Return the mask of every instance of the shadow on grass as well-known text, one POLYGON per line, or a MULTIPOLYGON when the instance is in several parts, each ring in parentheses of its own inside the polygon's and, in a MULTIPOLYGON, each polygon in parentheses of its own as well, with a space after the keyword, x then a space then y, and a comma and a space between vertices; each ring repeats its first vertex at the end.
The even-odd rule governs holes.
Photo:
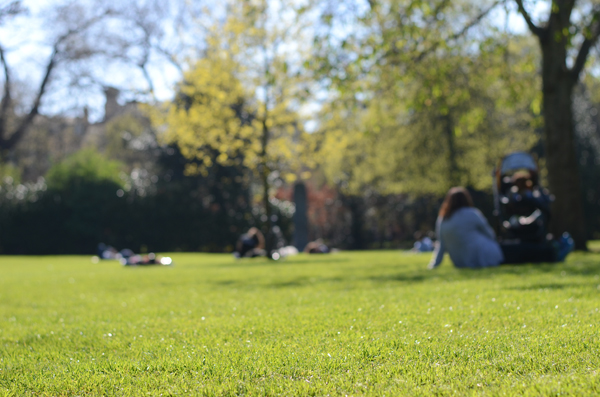
MULTIPOLYGON (((327 284, 334 288, 352 289, 359 288, 372 288, 366 283, 379 284, 397 283, 411 285, 442 282, 449 283, 477 280, 485 281, 506 276, 515 276, 525 281, 529 278, 534 278, 541 275, 548 275, 557 277, 594 275, 600 273, 599 255, 579 253, 566 263, 513 264, 484 269, 453 269, 447 261, 440 269, 432 270, 412 267, 399 268, 392 264, 386 264, 374 269, 371 267, 368 272, 359 267, 340 268, 325 276, 315 272, 291 277, 287 277, 277 280, 270 277, 265 278, 225 280, 215 282, 217 286, 228 287, 251 288, 294 288, 327 284)), ((290 266, 307 264, 344 263, 352 263, 351 258, 335 258, 322 256, 317 258, 293 258, 287 261, 271 261, 264 259, 239 260, 232 264, 218 265, 223 268, 233 267, 290 266)), ((511 280, 509 289, 522 290, 557 289, 585 286, 579 283, 571 284, 556 282, 543 284, 515 286, 511 280)))
POLYGON ((548 290, 560 290, 572 288, 578 288, 588 286, 589 283, 548 283, 546 284, 535 284, 523 286, 518 286, 506 288, 510 290, 531 291, 548 290))
POLYGON ((304 276, 291 279, 274 282, 261 282, 256 280, 223 280, 215 281, 213 284, 224 287, 232 287, 241 288, 250 287, 273 288, 277 289, 281 288, 311 286, 329 283, 340 283, 348 280, 341 277, 315 277, 304 276))
POLYGON ((275 288, 300 287, 308 285, 323 284, 328 283, 340 283, 346 281, 348 281, 341 277, 328 277, 324 278, 304 277, 301 277, 281 282, 270 283, 268 287, 275 288))
POLYGON ((248 258, 238 259, 231 263, 213 265, 212 267, 227 268, 250 267, 273 266, 280 266, 304 264, 309 264, 337 263, 350 262, 349 258, 333 258, 324 256, 320 256, 316 258, 294 258, 279 260, 271 260, 264 258, 248 258))
POLYGON ((403 273, 377 276, 369 277, 368 280, 375 282, 391 282, 414 283, 419 283, 427 281, 431 279, 440 279, 439 275, 434 273, 430 271, 424 272, 403 273))
MULTIPOLYGON (((526 278, 541 275, 555 274, 562 277, 567 276, 583 276, 596 275, 600 273, 600 259, 597 254, 593 257, 587 254, 583 254, 582 256, 578 256, 573 262, 561 263, 545 263, 509 264, 491 268, 483 269, 457 269, 453 272, 449 272, 445 269, 440 272, 441 269, 406 272, 371 277, 370 280, 374 281, 387 282, 392 281, 418 283, 436 279, 447 281, 487 280, 506 275, 522 276, 526 278)), ((551 283, 544 285, 536 285, 529 287, 533 289, 547 288, 552 289, 567 288, 583 284, 573 284, 551 283)))
POLYGON ((504 265, 496 267, 486 268, 479 268, 441 269, 429 270, 425 269, 409 272, 404 272, 370 277, 370 281, 383 282, 388 282, 392 281, 416 283, 429 281, 433 280, 437 281, 452 282, 474 280, 486 280, 505 275, 529 275, 552 272, 556 268, 551 264, 526 264, 524 265, 504 265))

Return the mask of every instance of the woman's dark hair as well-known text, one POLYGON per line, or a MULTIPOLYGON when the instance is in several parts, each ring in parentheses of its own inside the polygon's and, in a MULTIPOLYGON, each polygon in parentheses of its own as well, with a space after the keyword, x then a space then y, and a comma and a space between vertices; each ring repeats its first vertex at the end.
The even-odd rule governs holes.
POLYGON ((449 219, 453 214, 457 210, 464 207, 474 207, 473 202, 470 194, 465 188, 461 187, 452 187, 448 192, 440 208, 438 216, 444 219, 449 219))

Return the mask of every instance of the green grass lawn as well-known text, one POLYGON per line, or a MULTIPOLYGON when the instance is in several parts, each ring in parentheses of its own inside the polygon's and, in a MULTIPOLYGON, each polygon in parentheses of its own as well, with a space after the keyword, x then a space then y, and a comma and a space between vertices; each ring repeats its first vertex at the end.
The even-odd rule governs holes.
POLYGON ((600 387, 600 253, 575 253, 564 264, 508 266, 479 271, 454 269, 448 260, 434 272, 425 269, 430 256, 387 251, 338 253, 326 256, 298 256, 278 263, 261 259, 236 261, 229 255, 173 254, 175 267, 124 268, 114 261, 93 264, 89 257, 0 257, 0 395, 16 396, 159 395, 332 395, 389 395, 599 395, 600 387))

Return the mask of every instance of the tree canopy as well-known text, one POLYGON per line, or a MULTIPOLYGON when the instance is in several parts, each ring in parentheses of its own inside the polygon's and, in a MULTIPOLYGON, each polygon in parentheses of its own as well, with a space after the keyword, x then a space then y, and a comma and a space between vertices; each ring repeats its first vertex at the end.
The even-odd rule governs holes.
MULTIPOLYGON (((339 47, 338 58, 349 58, 343 53, 371 47, 369 53, 343 66, 344 79, 329 83, 334 90, 333 98, 324 110, 319 149, 329 178, 341 183, 351 191, 358 192, 367 186, 389 193, 444 193, 450 186, 463 185, 481 189, 489 188, 491 183, 490 172, 501 156, 512 150, 528 150, 538 139, 534 129, 539 123, 540 108, 536 85, 538 78, 535 62, 536 50, 531 40, 499 33, 484 40, 479 37, 452 33, 457 27, 453 14, 463 15, 463 9, 439 1, 436 17, 435 9, 407 7, 404 12, 418 14, 411 20, 399 11, 391 14, 389 7, 400 8, 400 2, 391 2, 385 7, 379 2, 361 20, 367 34, 349 38, 354 43, 339 47), (455 41, 440 41, 440 33, 455 41), (434 19, 429 23, 421 24, 423 19, 434 19), (432 23, 438 34, 431 34, 432 23), (443 10, 446 19, 437 15, 443 10)), ((486 7, 472 18, 476 19, 490 8, 486 7)), ((332 72, 327 67, 325 77, 332 72)), ((327 48, 328 58, 332 50, 327 48)))
MULTIPOLYGON (((45 17, 46 55, 40 67, 42 79, 28 90, 30 95, 19 95, 18 72, 7 37, 0 40, 2 99, 0 106, 0 156, 4 162, 20 156, 15 147, 31 129, 28 163, 42 158, 45 170, 72 152, 91 145, 110 158, 127 162, 126 169, 158 169, 157 157, 176 146, 187 175, 204 178, 232 166, 243 180, 266 218, 265 231, 271 230, 274 187, 316 174, 345 195, 439 195, 459 184, 477 190, 490 190, 492 170, 501 157, 515 150, 535 151, 543 168, 542 178, 555 196, 553 233, 568 231, 575 236, 578 248, 586 248, 579 169, 590 166, 593 130, 586 127, 585 148, 576 121, 595 125, 594 104, 598 102, 597 46, 600 35, 600 7, 595 0, 522 1, 518 0, 351 0, 340 2, 325 0, 228 0, 222 3, 138 1, 117 2, 92 0, 88 3, 51 4, 45 17), (106 102, 104 119, 79 108, 67 111, 60 120, 41 117, 51 99, 63 97, 70 104, 82 93, 100 89, 112 93, 111 79, 120 80, 121 96, 106 102), (53 145, 66 150, 57 155, 38 156, 45 143, 36 137, 55 133, 33 124, 34 120, 69 132, 69 141, 55 139, 53 145), (175 81, 170 99, 158 101, 156 75, 159 69, 175 81), (138 102, 118 103, 126 97, 142 102, 152 120, 152 129, 139 114, 109 114, 111 108, 134 109, 138 102), (82 136, 91 125, 96 139, 82 136), (523 30, 515 29, 515 20, 523 21, 523 30), (585 107, 573 103, 585 96, 585 107), (120 67, 128 72, 110 74, 120 67), (123 83, 123 76, 135 76, 128 81, 123 83)), ((0 29, 28 17, 21 1, 9 1, 0 6, 0 29)), ((15 173, 13 167, 2 166, 6 175, 15 173)))
POLYGON ((293 23, 302 12, 292 7, 293 2, 260 1, 256 2, 230 2, 225 20, 210 27, 204 56, 193 64, 179 85, 176 99, 167 105, 166 115, 155 118, 158 124, 164 123, 166 127, 165 140, 177 143, 183 155, 192 161, 187 166, 188 173, 205 173, 215 162, 224 165, 242 165, 253 172, 262 185, 262 201, 267 220, 267 234, 270 229, 271 210, 269 202, 271 181, 279 176, 293 182, 300 167, 306 141, 304 127, 298 111, 303 101, 302 95, 303 77, 298 68, 302 63, 301 53, 297 51, 298 43, 291 40, 294 35, 299 33, 298 26, 293 23), (291 46, 296 46, 295 56, 290 55, 291 46))

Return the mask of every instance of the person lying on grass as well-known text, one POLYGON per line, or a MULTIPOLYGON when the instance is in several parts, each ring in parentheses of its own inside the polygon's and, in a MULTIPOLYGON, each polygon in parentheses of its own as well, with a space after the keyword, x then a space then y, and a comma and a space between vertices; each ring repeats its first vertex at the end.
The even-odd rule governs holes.
POLYGON ((303 252, 311 254, 325 254, 330 252, 330 248, 325 244, 324 243, 322 239, 318 239, 316 240, 308 243, 304 249, 303 252))
POLYGON ((483 215, 473 204, 472 198, 466 189, 461 187, 453 187, 447 194, 440 208, 436 225, 436 232, 438 240, 428 268, 433 269, 440 265, 446 251, 457 268, 480 268, 508 264, 542 262, 554 262, 563 261, 568 254, 573 248, 573 241, 566 232, 559 240, 550 240, 537 243, 516 242, 499 244, 496 239, 495 233, 483 215))
POLYGON ((133 254, 133 251, 131 255, 127 256, 123 256, 119 261, 124 266, 135 266, 158 265, 167 265, 165 266, 173 265, 172 259, 169 257, 164 257, 158 256, 153 253, 146 255, 133 254))

